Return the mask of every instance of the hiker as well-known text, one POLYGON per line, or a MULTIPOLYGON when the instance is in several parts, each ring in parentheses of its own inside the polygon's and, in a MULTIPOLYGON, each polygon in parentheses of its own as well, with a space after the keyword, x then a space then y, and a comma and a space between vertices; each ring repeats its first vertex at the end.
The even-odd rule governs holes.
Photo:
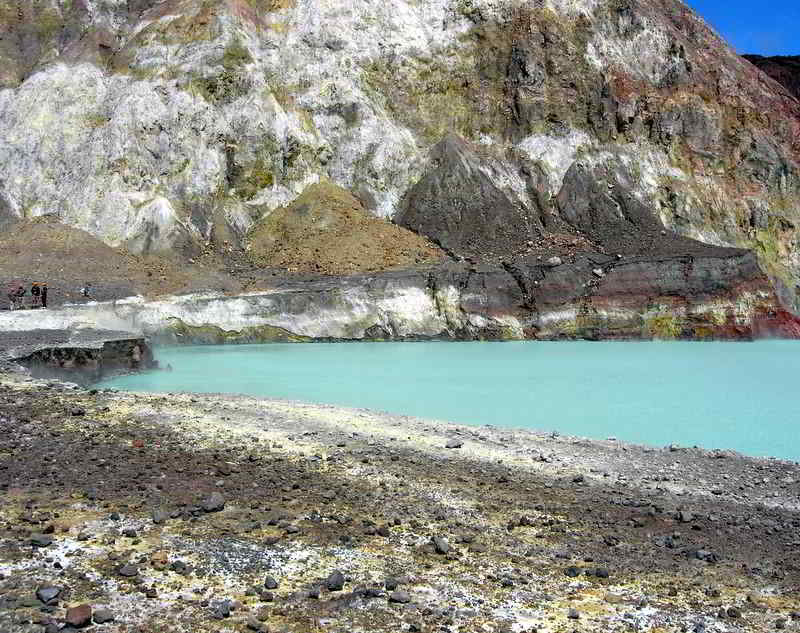
POLYGON ((14 282, 9 288, 7 293, 10 303, 10 310, 16 310, 24 308, 24 297, 26 293, 25 289, 20 282, 14 282))
POLYGON ((31 292, 32 300, 31 307, 35 309, 35 308, 39 307, 41 298, 41 290, 39 286, 38 282, 33 282, 31 286, 31 292))
POLYGON ((91 294, 92 288, 91 284, 87 282, 81 290, 81 294, 86 298, 91 298, 91 294))
POLYGON ((41 307, 45 310, 47 307, 47 302, 48 286, 46 282, 41 283, 41 307))
POLYGON ((17 305, 18 293, 20 287, 20 283, 11 283, 7 288, 7 297, 9 301, 9 310, 13 311, 13 310, 17 309, 17 305))

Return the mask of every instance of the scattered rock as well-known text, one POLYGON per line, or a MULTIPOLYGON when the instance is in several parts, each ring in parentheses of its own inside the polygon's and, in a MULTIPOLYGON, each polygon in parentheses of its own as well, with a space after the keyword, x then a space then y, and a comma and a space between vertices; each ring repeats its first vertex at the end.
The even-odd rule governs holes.
POLYGON ((110 609, 105 608, 101 608, 94 611, 93 619, 96 624, 102 624, 114 621, 115 617, 113 613, 110 609))
POLYGON ((431 541, 437 554, 444 555, 448 554, 450 550, 450 546, 446 538, 439 536, 433 536, 431 541))
POLYGON ((450 449, 458 449, 463 447, 463 441, 455 439, 451 439, 446 443, 445 448, 450 449))
POLYGON ((216 619, 225 619, 230 617, 232 609, 232 602, 229 600, 224 600, 214 605, 212 612, 212 616, 216 619))
POLYGON ((202 510, 207 513, 212 513, 222 511, 225 507, 225 498, 218 492, 214 492, 207 498, 202 501, 201 506, 202 510))
POLYGON ((39 600, 45 604, 52 604, 56 602, 58 597, 61 593, 61 588, 53 586, 43 586, 37 589, 36 595, 39 600))
POLYGON ((338 570, 334 570, 329 576, 326 581, 326 585, 329 591, 342 591, 345 581, 344 575, 338 570))
POLYGON ((568 619, 575 620, 576 620, 580 619, 580 615, 578 611, 574 608, 570 608, 567 615, 568 619))
POLYGON ((411 597, 409 593, 405 591, 394 591, 389 594, 389 601, 393 603, 406 604, 411 603, 411 597))
POLYGON ((159 525, 164 523, 169 519, 169 514, 165 511, 161 509, 157 509, 152 512, 152 520, 154 524, 159 525))
POLYGON ((32 534, 29 541, 32 546, 37 547, 47 547, 52 544, 53 540, 52 536, 36 533, 32 534))
POLYGON ((119 576, 128 577, 134 577, 139 574, 139 570, 137 566, 132 564, 125 564, 118 569, 119 576))
POLYGON ((67 609, 65 620, 67 624, 77 628, 82 628, 90 624, 92 619, 92 610, 90 605, 86 604, 83 604, 78 606, 67 609))
POLYGON ((277 581, 271 576, 267 576, 264 581, 264 588, 269 590, 273 590, 277 589, 279 585, 277 581))

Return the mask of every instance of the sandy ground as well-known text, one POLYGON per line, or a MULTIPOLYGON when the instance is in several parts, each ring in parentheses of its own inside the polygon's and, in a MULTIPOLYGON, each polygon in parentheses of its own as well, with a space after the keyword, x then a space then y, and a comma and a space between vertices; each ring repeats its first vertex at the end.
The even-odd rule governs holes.
POLYGON ((800 469, 797 464, 680 447, 650 448, 486 427, 467 427, 364 411, 230 396, 155 395, 96 392, 4 374, 0 386, 0 631, 56 631, 68 621, 85 624, 89 606, 101 631, 275 631, 282 632, 663 631, 763 631, 800 629, 799 565, 800 469))

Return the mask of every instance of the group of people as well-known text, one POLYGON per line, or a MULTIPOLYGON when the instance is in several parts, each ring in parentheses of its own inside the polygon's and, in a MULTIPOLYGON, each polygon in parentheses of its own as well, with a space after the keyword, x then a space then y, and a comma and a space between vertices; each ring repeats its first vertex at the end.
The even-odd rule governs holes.
MULTIPOLYGON (((27 307, 25 299, 28 293, 24 285, 19 282, 14 282, 8 287, 7 294, 11 311, 27 307)), ((30 290, 30 295, 31 299, 28 307, 33 309, 38 308, 47 308, 48 287, 46 282, 32 282, 30 290)))

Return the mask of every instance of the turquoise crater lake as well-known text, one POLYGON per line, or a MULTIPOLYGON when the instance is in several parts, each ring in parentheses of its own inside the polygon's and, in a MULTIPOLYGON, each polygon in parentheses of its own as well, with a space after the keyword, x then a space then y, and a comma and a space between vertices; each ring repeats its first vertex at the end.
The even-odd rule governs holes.
POLYGON ((613 436, 625 441, 654 445, 677 444, 736 450, 746 454, 800 460, 800 342, 772 340, 749 343, 643 342, 382 343, 294 344, 177 347, 157 349, 157 360, 175 370, 124 376, 102 383, 102 387, 151 392, 222 392, 357 407, 469 424, 527 428, 602 439, 613 436))

